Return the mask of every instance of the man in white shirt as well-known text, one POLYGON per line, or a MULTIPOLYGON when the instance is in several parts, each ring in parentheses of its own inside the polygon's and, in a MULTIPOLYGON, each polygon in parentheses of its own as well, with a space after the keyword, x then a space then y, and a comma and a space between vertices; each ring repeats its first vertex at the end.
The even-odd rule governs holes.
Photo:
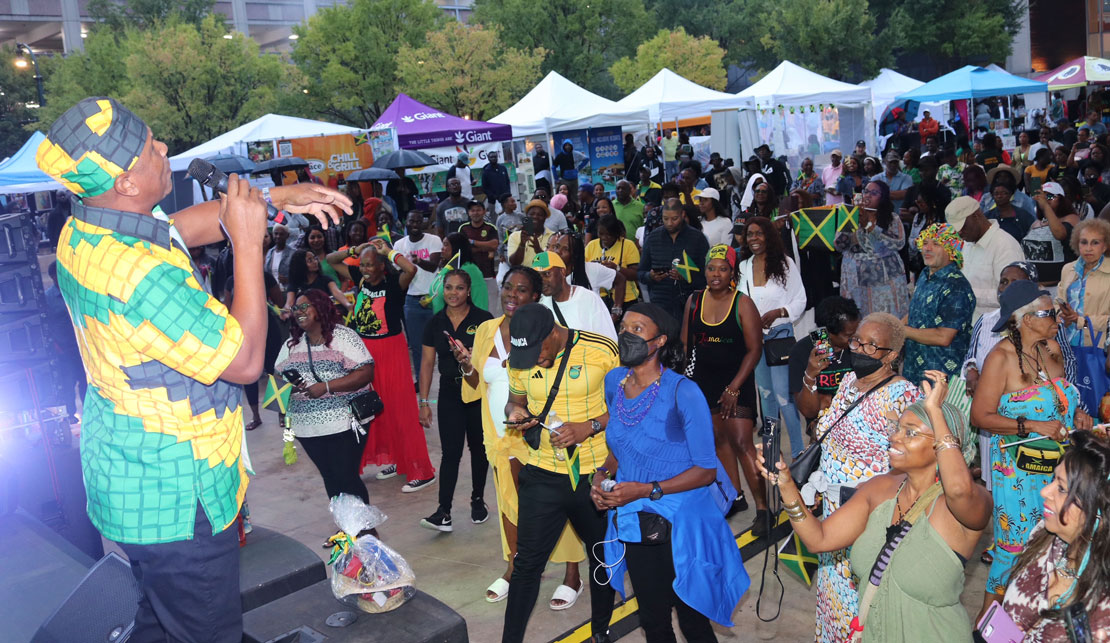
POLYGON ((455 178, 459 180, 460 184, 460 193, 463 198, 468 201, 473 199, 473 195, 472 186, 473 182, 470 167, 470 158, 468 153, 464 152, 460 152, 457 157, 456 164, 449 168, 446 178, 449 180, 455 178))
POLYGON ((590 289, 569 285, 566 279, 566 266, 561 257, 555 252, 544 252, 537 255, 531 266, 541 274, 543 279, 543 295, 539 301, 542 305, 552 310, 559 323, 568 328, 587 331, 601 335, 617 342, 617 337, 610 313, 601 298, 590 289))
POLYGON ((433 314, 431 303, 423 301, 434 279, 434 274, 439 268, 442 246, 442 241, 439 237, 423 232, 426 225, 425 217, 418 211, 414 210, 409 212, 406 223, 408 235, 394 243, 394 249, 403 254, 417 267, 417 272, 409 286, 404 306, 405 327, 406 337, 414 367, 414 373, 419 373, 421 358, 424 327, 433 314))
POLYGON ((998 276, 1004 267, 1024 259, 1023 251, 1018 241, 1000 228, 998 223, 985 217, 978 202, 972 197, 962 196, 953 200, 945 209, 946 220, 958 233, 965 242, 963 273, 971 285, 976 299, 976 306, 973 317, 974 321, 985 313, 998 309, 998 276))
POLYGON ((844 203, 844 198, 836 191, 837 183, 843 172, 843 167, 841 163, 842 157, 842 152, 838 149, 834 149, 830 154, 831 165, 823 169, 821 175, 822 181, 825 187, 826 196, 825 201, 825 205, 838 205, 844 203))

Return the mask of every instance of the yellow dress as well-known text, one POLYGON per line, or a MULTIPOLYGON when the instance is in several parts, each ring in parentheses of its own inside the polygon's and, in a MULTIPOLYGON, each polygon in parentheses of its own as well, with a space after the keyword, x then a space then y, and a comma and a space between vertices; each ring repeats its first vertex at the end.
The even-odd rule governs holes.
MULTIPOLYGON (((503 392, 492 391, 486 377, 495 378, 497 374, 485 371, 486 362, 494 352, 496 337, 504 316, 483 322, 478 328, 474 340, 471 361, 478 374, 478 386, 473 388, 463 379, 462 396, 464 404, 482 399, 482 413, 484 444, 494 477, 498 513, 513 524, 518 524, 518 495, 512 476, 510 459, 515 458, 522 463, 528 461, 529 449, 518 431, 504 430, 503 421, 495 423, 491 410, 491 396, 500 399, 499 408, 503 408, 508 395, 508 373, 501 373, 504 381, 496 380, 493 385, 504 388, 503 392), (498 424, 502 427, 503 436, 498 435, 498 424)), ((568 521, 549 561, 556 563, 581 562, 586 558, 583 544, 568 521)), ((506 538, 503 520, 498 520, 504 559, 508 561, 510 552, 506 538)))

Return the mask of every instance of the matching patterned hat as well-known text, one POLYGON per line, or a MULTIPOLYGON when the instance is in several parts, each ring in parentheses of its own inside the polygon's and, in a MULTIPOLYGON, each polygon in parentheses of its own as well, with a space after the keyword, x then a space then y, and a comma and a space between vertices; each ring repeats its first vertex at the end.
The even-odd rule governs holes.
POLYGON ((79 197, 93 197, 104 193, 113 187, 115 179, 122 173, 131 169, 143 151, 148 130, 147 125, 137 116, 114 99, 103 97, 91 97, 82 100, 68 110, 54 122, 37 151, 36 162, 41 170, 55 179, 79 197))

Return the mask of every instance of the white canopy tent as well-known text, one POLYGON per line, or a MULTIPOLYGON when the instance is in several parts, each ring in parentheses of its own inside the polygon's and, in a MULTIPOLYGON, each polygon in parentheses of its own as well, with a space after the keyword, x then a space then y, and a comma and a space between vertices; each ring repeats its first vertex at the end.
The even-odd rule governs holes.
POLYGON ((512 125, 514 138, 548 134, 552 132, 594 127, 617 126, 645 129, 650 119, 647 109, 626 107, 590 92, 553 71, 514 105, 495 117, 490 118, 489 122, 512 125))
MULTIPOLYGON (((861 82, 860 85, 870 87, 872 91, 873 114, 876 121, 876 126, 887 108, 896 101, 896 97, 920 87, 926 83, 887 68, 882 68, 878 76, 870 80, 861 82)), ((948 112, 948 101, 920 103, 917 114, 907 114, 907 120, 920 120, 924 111, 929 110, 932 116, 942 123, 942 128, 947 128, 948 112)))
POLYGON ((744 157, 749 156, 760 142, 770 143, 776 156, 786 155, 791 167, 797 167, 803 157, 811 157, 817 165, 828 165, 828 153, 833 149, 851 148, 856 140, 865 140, 870 148, 874 147, 874 117, 872 113, 872 93, 870 87, 854 85, 828 78, 787 61, 783 61, 763 78, 736 96, 754 102, 754 108, 742 110, 740 114, 741 139, 744 157))
POLYGON ((171 170, 176 171, 185 170, 194 158, 206 158, 222 154, 235 154, 247 157, 247 143, 307 137, 361 132, 360 128, 301 118, 274 114, 268 114, 218 136, 198 146, 170 158, 171 170))
POLYGON ((754 106, 752 101, 735 95, 710 89, 693 82, 667 68, 663 68, 653 77, 633 92, 615 104, 628 109, 647 109, 652 123, 668 122, 689 118, 709 116, 712 112, 754 106))

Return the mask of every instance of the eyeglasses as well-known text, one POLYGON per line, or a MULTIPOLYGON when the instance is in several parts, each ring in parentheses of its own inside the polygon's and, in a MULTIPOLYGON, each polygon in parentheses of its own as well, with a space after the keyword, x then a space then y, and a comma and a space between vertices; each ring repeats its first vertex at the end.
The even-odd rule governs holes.
POLYGON ((1035 317, 1042 318, 1051 318, 1056 321, 1057 317, 1057 313, 1055 309, 1049 308, 1051 309, 1040 310, 1034 311, 1028 314, 1035 317))
POLYGON ((298 304, 291 307, 291 311, 302 312, 306 311, 313 306, 311 303, 306 302, 304 303, 298 304))
POLYGON ((935 439, 935 434, 914 428, 903 428, 899 422, 888 419, 887 431, 890 438, 902 433, 907 441, 920 436, 928 437, 935 439))
POLYGON ((861 342, 859 338, 854 335, 849 341, 849 348, 853 351, 859 351, 868 356, 873 356, 878 350, 889 351, 894 349, 887 347, 882 347, 870 342, 861 342))
POLYGON ((877 197, 882 197, 882 192, 878 190, 868 190, 866 189, 862 191, 862 195, 877 197))
POLYGON ((757 189, 752 192, 755 194, 768 194, 770 190, 764 189, 757 189))

